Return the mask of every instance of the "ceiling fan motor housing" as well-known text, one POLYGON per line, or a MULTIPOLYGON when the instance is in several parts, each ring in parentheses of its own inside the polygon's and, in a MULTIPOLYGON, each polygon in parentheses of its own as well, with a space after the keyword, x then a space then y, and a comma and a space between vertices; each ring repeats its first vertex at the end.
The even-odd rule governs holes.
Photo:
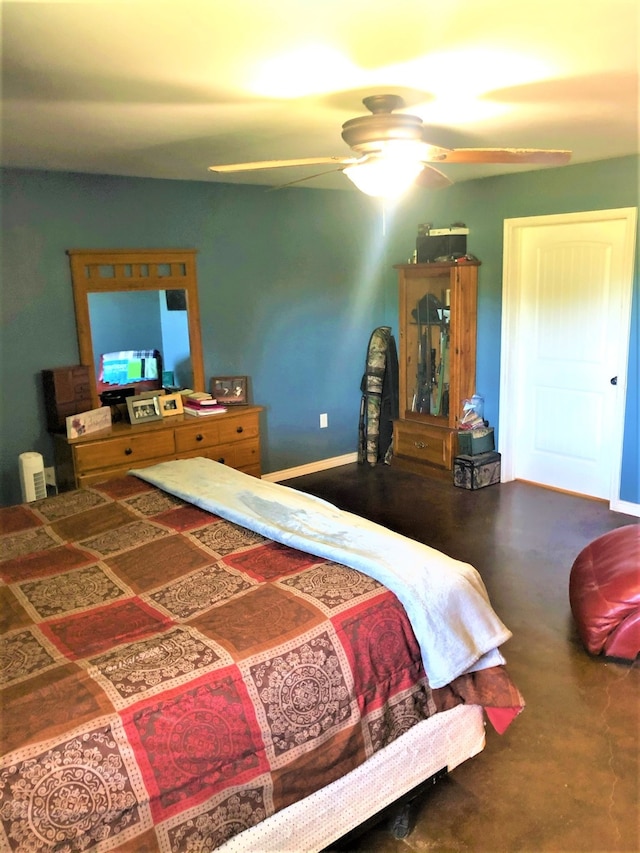
POLYGON ((399 109, 405 105, 401 97, 394 95, 376 95, 364 99, 363 103, 373 114, 350 119, 342 125, 342 138, 352 149, 364 153, 380 149, 386 143, 393 141, 404 141, 423 142, 423 123, 420 117, 406 114, 392 113, 393 109, 399 109))
POLYGON ((397 114, 384 114, 358 117, 345 122, 342 127, 342 139, 352 148, 357 149, 370 146, 376 143, 405 140, 409 141, 422 142, 423 128, 422 120, 416 116, 397 114))

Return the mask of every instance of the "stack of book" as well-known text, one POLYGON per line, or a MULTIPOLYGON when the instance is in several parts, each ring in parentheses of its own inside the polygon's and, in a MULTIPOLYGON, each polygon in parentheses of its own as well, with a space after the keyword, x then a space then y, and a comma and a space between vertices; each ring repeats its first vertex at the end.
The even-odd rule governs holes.
POLYGON ((227 411, 226 407, 218 404, 216 399, 206 392, 195 392, 183 398, 183 409, 185 414, 197 416, 207 416, 227 411))

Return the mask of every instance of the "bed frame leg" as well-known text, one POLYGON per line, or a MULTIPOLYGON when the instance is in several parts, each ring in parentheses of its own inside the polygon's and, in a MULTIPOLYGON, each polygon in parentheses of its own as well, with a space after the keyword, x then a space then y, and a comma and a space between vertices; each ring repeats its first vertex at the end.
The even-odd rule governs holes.
POLYGON ((403 805, 389 822, 388 829, 394 838, 399 840, 407 838, 414 828, 417 815, 418 807, 416 799, 403 805))
POLYGON ((400 840, 408 837, 414 828, 417 816, 422 800, 422 796, 432 787, 448 775, 448 768, 444 767, 392 804, 321 851, 321 853, 347 853, 351 850, 356 839, 375 826, 380 826, 383 830, 392 834, 394 838, 400 840))
POLYGON ((448 775, 448 768, 442 768, 410 793, 407 799, 400 799, 387 823, 387 829, 396 840, 406 839, 414 829, 422 798, 426 791, 448 775))

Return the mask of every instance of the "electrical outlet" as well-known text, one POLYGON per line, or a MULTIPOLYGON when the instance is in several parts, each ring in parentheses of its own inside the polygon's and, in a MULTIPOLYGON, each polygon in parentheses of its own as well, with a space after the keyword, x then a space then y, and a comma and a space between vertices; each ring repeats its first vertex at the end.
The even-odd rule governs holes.
POLYGON ((45 467, 44 471, 45 479, 45 484, 51 486, 55 488, 57 484, 56 483, 55 469, 52 465, 51 467, 45 467))
POLYGON ((320 415, 320 428, 327 428, 328 426, 328 415, 327 413, 323 413, 321 414, 320 415))

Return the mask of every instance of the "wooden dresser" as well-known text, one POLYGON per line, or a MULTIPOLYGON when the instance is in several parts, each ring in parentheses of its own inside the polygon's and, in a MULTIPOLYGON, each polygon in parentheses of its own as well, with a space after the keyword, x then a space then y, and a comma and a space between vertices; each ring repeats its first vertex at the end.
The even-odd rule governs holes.
POLYGON ((257 477, 261 477, 260 440, 260 406, 243 406, 221 413, 204 417, 177 415, 155 422, 133 426, 127 423, 114 423, 110 429, 72 440, 59 433, 54 435, 56 473, 59 489, 64 490, 91 485, 112 477, 123 476, 131 468, 148 466, 168 460, 201 456, 218 461, 257 477))

